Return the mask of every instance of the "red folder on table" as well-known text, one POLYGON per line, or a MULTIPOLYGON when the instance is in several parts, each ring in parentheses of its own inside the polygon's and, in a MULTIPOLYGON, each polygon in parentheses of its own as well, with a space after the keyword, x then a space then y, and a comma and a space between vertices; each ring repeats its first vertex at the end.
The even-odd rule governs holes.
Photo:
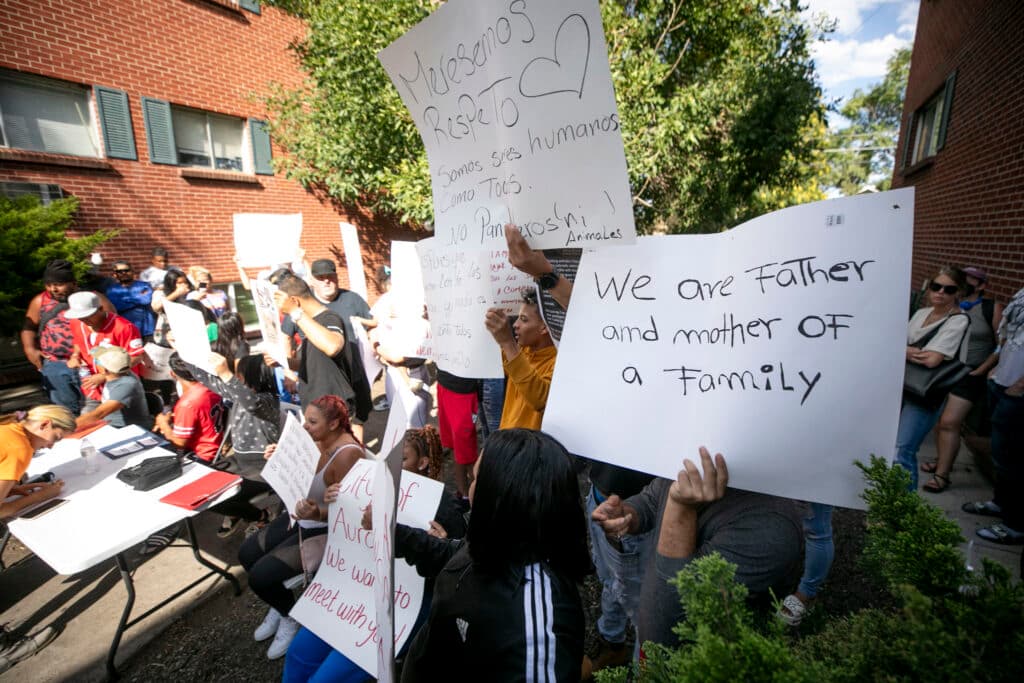
POLYGON ((163 497, 159 501, 191 510, 195 510, 226 491, 241 481, 241 477, 226 472, 214 470, 195 481, 163 497))

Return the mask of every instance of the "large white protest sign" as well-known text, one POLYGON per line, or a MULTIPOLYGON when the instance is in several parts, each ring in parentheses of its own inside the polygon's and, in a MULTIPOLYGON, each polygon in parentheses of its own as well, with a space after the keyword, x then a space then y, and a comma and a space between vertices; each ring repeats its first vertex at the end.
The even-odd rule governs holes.
MULTIPOLYGON (((379 635, 374 593, 376 574, 373 532, 361 529, 361 521, 364 510, 371 500, 378 461, 360 460, 354 465, 342 482, 338 501, 330 506, 327 544, 319 571, 289 614, 373 676, 377 674, 379 635)), ((436 512, 443 490, 441 483, 403 471, 397 501, 397 523, 426 530, 436 512)), ((408 563, 401 560, 394 562, 394 644, 396 650, 401 648, 409 636, 422 602, 424 581, 408 563)))
POLYGON ((214 372, 209 362, 209 356, 211 351, 205 318, 201 312, 186 305, 164 300, 164 311, 173 336, 173 346, 182 359, 209 372, 214 372))
POLYGON ((379 683, 389 683, 394 680, 395 625, 394 620, 395 595, 393 589, 395 577, 395 552, 394 543, 396 515, 403 457, 401 449, 396 449, 382 454, 377 464, 373 488, 372 526, 373 534, 373 549, 376 578, 374 585, 374 601, 377 618, 377 659, 376 676, 379 683))
POLYGON ((391 304, 394 315, 421 317, 424 303, 424 295, 423 276, 417 252, 417 242, 399 241, 392 241, 391 246, 391 304))
POLYGON ((368 336, 367 332, 360 321, 355 317, 350 317, 349 321, 358 345, 368 385, 372 386, 377 377, 383 369, 382 365, 378 360, 368 336))
POLYGON ((346 262, 350 290, 360 295, 364 300, 368 300, 368 293, 361 250, 356 227, 350 223, 341 222, 340 226, 346 262))
POLYGON ((731 486, 799 499, 862 508, 863 478, 852 461, 893 455, 901 399, 910 272, 914 197, 913 188, 798 206, 763 216, 728 232, 709 235, 640 238, 635 246, 583 253, 566 321, 543 426, 575 453, 674 479, 685 457, 696 461, 700 444, 727 457, 731 486))
POLYGON ((435 237, 417 243, 432 334, 434 360, 439 368, 458 376, 472 378, 495 378, 503 376, 500 349, 484 325, 487 310, 492 304, 492 292, 489 272, 491 265, 490 252, 481 250, 464 250, 441 247, 435 237))
POLYGON ((261 472, 261 476, 274 490, 280 498, 288 513, 294 513, 298 501, 306 498, 316 472, 316 468, 321 454, 311 437, 289 411, 276 449, 261 472))
POLYGON ((418 429, 425 426, 429 418, 428 405, 414 394, 409 388, 401 369, 389 366, 386 371, 389 385, 393 388, 391 399, 391 404, 385 429, 378 452, 386 456, 401 440, 408 429, 418 429))
POLYGON ((292 262, 298 253, 302 230, 302 214, 257 214, 242 213, 233 215, 234 240, 237 262, 243 267, 263 267, 292 262))
POLYGON ((288 360, 287 339, 280 326, 280 315, 274 299, 275 286, 267 281, 259 279, 253 279, 250 284, 253 298, 264 343, 263 350, 267 353, 282 367, 288 368, 288 360))
POLYGON ((624 150, 597 0, 565 0, 540 3, 521 0, 450 0, 378 55, 419 130, 430 162, 436 235, 446 246, 500 248, 504 243, 503 224, 511 219, 535 248, 633 243, 635 230, 624 150))

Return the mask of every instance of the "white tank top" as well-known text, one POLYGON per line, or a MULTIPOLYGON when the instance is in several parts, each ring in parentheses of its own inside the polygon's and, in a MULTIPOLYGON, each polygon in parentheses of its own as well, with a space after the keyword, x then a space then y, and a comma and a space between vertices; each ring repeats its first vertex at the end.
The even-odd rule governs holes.
MULTIPOLYGON (((356 448, 362 451, 363 449, 358 444, 344 444, 335 450, 321 469, 315 474, 307 496, 311 500, 318 504, 322 503, 327 487, 324 478, 324 474, 326 470, 340 452, 347 448, 356 448)), ((305 529, 322 528, 327 526, 327 523, 319 520, 307 520, 301 519, 297 521, 300 527, 305 529)))

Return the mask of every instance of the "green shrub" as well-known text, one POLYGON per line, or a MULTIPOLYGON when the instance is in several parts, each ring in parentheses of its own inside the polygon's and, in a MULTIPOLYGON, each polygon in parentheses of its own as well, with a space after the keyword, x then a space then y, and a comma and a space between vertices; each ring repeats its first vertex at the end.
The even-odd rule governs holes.
POLYGON ((44 205, 35 196, 23 196, 12 199, 0 195, 0 270, 3 274, 3 285, 0 291, 0 335, 14 334, 21 329, 25 309, 32 298, 42 290, 42 276, 46 263, 53 259, 65 258, 74 264, 76 277, 82 278, 90 268, 88 256, 97 246, 114 236, 117 232, 104 230, 76 239, 67 238, 65 232, 71 225, 79 203, 76 198, 60 199, 44 205))
MULTIPOLYGON (((862 681, 1024 681, 1024 588, 1001 566, 985 560, 980 571, 969 571, 956 545, 963 540, 958 526, 907 488, 909 473, 874 457, 869 465, 859 464, 868 482, 868 537, 864 553, 865 566, 889 586, 898 606, 892 610, 866 609, 849 616, 830 619, 818 633, 801 639, 787 634, 775 619, 758 627, 746 603, 747 590, 734 581, 735 567, 716 555, 695 560, 675 580, 686 615, 675 631, 684 643, 676 649, 645 643, 646 664, 635 673, 635 680, 647 682, 742 681, 858 683, 862 681)), ((621 668, 596 674, 600 683, 626 680, 629 669, 621 668)))

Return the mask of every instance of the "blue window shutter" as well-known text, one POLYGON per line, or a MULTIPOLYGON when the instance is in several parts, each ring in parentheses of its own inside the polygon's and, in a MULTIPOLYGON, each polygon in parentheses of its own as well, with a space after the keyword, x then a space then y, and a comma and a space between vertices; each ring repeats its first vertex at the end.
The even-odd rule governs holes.
POLYGON ((244 9, 256 14, 260 14, 260 5, 259 0, 239 0, 239 6, 244 9))
POLYGON ((125 92, 100 86, 94 86, 94 90, 100 121, 106 156, 110 158, 137 160, 137 156, 128 98, 125 92))
POLYGON ((253 151, 255 173, 261 175, 275 175, 271 161, 272 157, 271 150, 270 138, 266 122, 261 120, 250 118, 248 122, 250 131, 253 151))
POLYGON ((151 163, 177 165, 177 154, 174 136, 170 105, 165 101, 142 97, 142 106, 145 123, 149 155, 151 163))
POLYGON ((951 111, 956 72, 955 71, 947 77, 945 85, 942 118, 937 140, 936 151, 941 150, 944 146, 946 138, 947 129, 951 111))

